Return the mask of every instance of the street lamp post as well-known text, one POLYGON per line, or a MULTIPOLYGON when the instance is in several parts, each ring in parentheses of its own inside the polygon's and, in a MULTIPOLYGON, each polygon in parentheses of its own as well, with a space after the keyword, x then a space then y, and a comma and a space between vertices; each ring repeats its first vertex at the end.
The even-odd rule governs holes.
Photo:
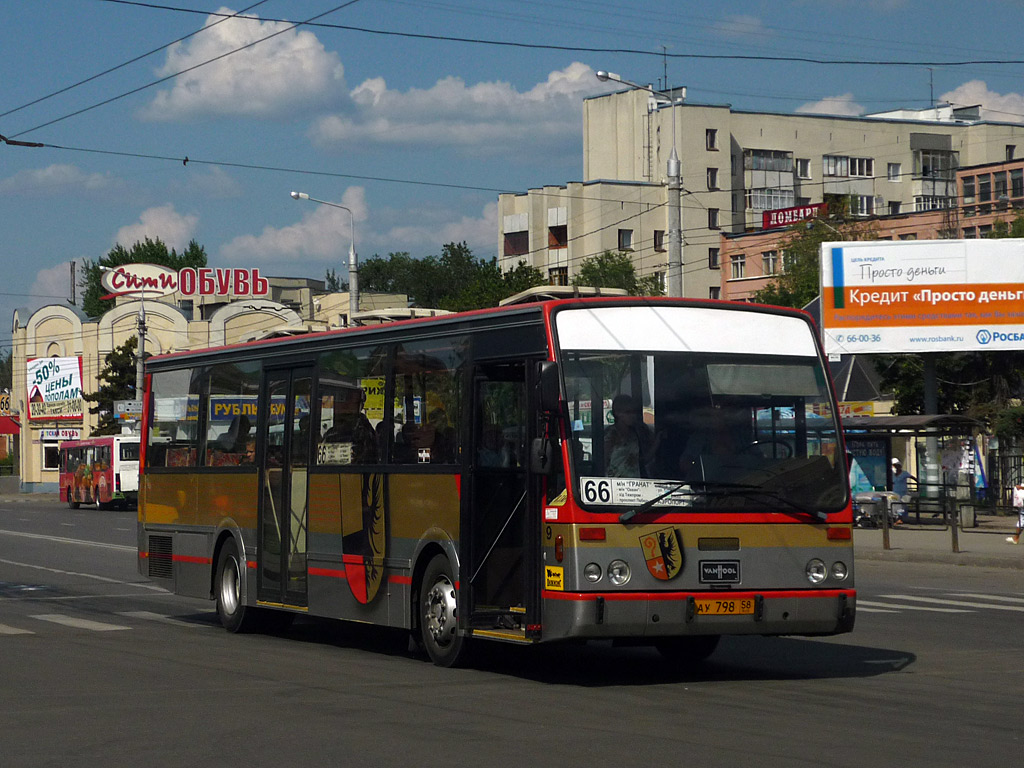
POLYGON ((683 252, 680 197, 682 188, 681 171, 681 163, 678 157, 676 146, 676 137, 675 108, 677 101, 672 95, 625 79, 614 73, 599 70, 596 75, 601 82, 612 81, 668 99, 672 106, 672 146, 667 165, 669 260, 666 277, 669 297, 684 297, 683 267, 683 252))
POLYGON ((354 319, 359 307, 358 262, 355 247, 355 236, 354 215, 351 209, 343 205, 314 198, 303 192, 291 191, 290 196, 296 200, 305 200, 344 210, 349 214, 351 223, 350 234, 351 233, 348 265, 349 277, 349 312, 348 325, 354 325, 354 319))

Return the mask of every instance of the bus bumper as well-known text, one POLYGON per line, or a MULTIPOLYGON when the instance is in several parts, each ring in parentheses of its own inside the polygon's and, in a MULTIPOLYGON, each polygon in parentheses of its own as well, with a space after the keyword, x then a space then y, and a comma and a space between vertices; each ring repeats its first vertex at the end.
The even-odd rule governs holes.
POLYGON ((813 590, 645 593, 578 593, 545 591, 542 640, 552 640, 574 638, 656 638, 665 636, 758 634, 763 635, 831 635, 853 631, 857 593, 853 590, 813 590), (748 611, 744 613, 715 613, 728 609, 748 611))

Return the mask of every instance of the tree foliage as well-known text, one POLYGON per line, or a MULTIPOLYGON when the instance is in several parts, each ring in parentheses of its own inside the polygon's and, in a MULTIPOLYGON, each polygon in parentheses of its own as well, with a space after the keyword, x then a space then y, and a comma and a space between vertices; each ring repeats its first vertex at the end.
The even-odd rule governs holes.
POLYGON ((324 281, 327 292, 345 292, 349 290, 349 285, 348 281, 342 281, 333 267, 325 271, 324 281))
POLYGON ((136 361, 137 337, 133 336, 105 356, 104 365, 98 376, 99 384, 97 392, 83 395, 84 401, 95 404, 89 409, 90 413, 99 416, 98 427, 91 433, 95 435, 119 434, 121 430, 114 411, 114 402, 118 400, 129 400, 136 399, 136 361))
POLYGON ((638 277, 632 259, 624 252, 605 251, 604 253, 584 259, 581 263, 578 271, 573 280, 573 285, 624 289, 632 296, 660 296, 665 294, 658 277, 654 275, 638 277))
POLYGON ((8 350, 0 354, 0 390, 5 390, 10 391, 12 387, 13 375, 13 350, 8 350))
POLYGON ((522 262, 503 274, 495 258, 488 260, 477 259, 465 242, 445 244, 440 255, 417 259, 404 252, 391 253, 387 258, 375 256, 360 264, 360 291, 406 294, 414 306, 460 311, 497 306, 498 302, 510 295, 545 282, 539 270, 522 262))
POLYGON ((114 299, 101 299, 107 292, 101 285, 102 267, 115 267, 126 264, 137 263, 147 263, 165 266, 173 270, 178 270, 188 267, 197 268, 207 266, 207 258, 204 248, 193 240, 181 254, 167 247, 159 238, 151 239, 147 237, 143 242, 136 242, 129 250, 119 244, 110 250, 107 255, 94 262, 85 260, 80 286, 82 290, 82 309, 91 317, 99 317, 115 305, 114 299))

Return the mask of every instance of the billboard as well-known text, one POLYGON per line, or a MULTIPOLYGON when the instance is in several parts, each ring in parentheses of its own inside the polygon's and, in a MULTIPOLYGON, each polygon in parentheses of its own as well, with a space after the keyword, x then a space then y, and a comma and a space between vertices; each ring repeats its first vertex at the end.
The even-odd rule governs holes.
POLYGON ((873 241, 823 243, 821 250, 821 318, 823 341, 827 354, 913 353, 952 351, 992 351, 1024 349, 1024 239, 977 240, 873 241))
POLYGON ((27 361, 26 371, 27 391, 27 405, 29 412, 29 419, 81 419, 83 415, 82 380, 81 357, 53 357, 31 359, 27 361))

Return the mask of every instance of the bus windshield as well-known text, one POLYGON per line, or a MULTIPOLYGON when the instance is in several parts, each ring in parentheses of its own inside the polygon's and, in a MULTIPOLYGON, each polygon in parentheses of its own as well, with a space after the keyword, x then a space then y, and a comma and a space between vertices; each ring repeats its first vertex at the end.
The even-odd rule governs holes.
POLYGON ((679 510, 736 512, 805 511, 817 516, 842 509, 847 501, 846 478, 828 383, 819 356, 806 354, 806 345, 798 345, 793 355, 773 348, 766 355, 737 344, 686 350, 654 338, 647 341, 667 349, 652 351, 602 349, 562 350, 562 363, 568 408, 571 455, 579 501, 592 511, 620 512, 640 506, 679 510))

